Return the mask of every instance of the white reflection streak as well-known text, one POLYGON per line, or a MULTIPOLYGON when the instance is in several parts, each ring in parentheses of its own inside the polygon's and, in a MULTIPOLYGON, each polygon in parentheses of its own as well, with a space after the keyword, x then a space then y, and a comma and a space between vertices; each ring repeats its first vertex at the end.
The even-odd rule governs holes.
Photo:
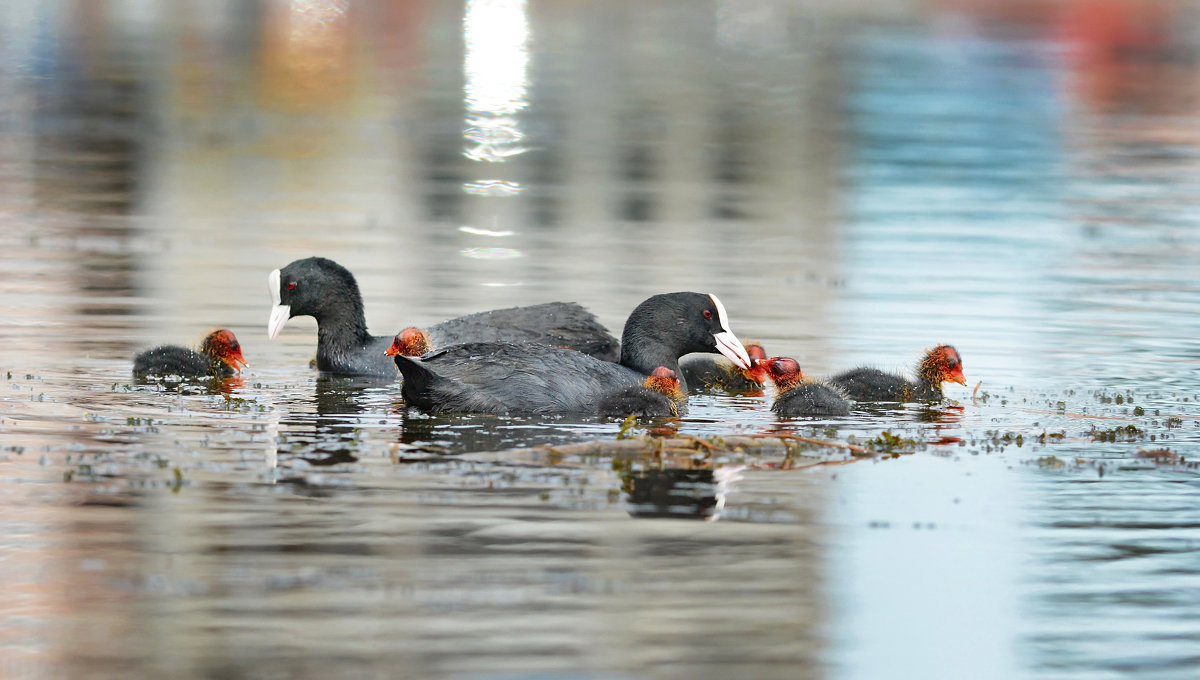
POLYGON ((484 260, 506 260, 522 257, 522 253, 518 249, 497 247, 474 247, 462 249, 460 252, 464 257, 471 259, 484 260))
POLYGON ((529 27, 525 0, 471 0, 467 3, 463 24, 465 52, 464 63, 465 80, 464 99, 468 114, 465 124, 464 137, 469 143, 464 149, 466 157, 476 161, 500 162, 527 149, 518 143, 524 138, 514 114, 526 108, 529 27))
POLYGON ((465 66, 466 77, 465 94, 468 111, 497 115, 512 114, 524 108, 526 90, 528 24, 525 0, 469 0, 464 18, 465 66))
POLYGON ((743 465, 730 465, 716 468, 713 472, 714 486, 714 494, 716 501, 712 514, 706 517, 706 521, 718 521, 725 506, 726 496, 731 489, 734 483, 743 479, 741 472, 747 467, 743 465))
POLYGON ((519 194, 524 190, 522 186, 517 183, 500 180, 481 180, 474 182, 468 182, 463 184, 463 191, 466 193, 481 196, 489 196, 502 197, 515 196, 519 194))
POLYGON ((459 231, 465 233, 475 235, 498 238, 512 236, 516 233, 511 230, 491 230, 478 228, 464 225, 459 227, 459 231))

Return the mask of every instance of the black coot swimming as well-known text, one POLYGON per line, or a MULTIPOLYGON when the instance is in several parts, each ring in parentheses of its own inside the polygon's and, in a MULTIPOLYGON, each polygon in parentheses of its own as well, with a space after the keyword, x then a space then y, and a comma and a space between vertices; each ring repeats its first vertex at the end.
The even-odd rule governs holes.
MULTIPOLYGON (((690 391, 694 392, 716 390, 732 392, 745 392, 761 390, 763 386, 762 380, 755 376, 752 370, 741 369, 722 357, 703 354, 684 356, 680 361, 681 370, 690 391)), ((759 361, 767 358, 765 351, 760 343, 751 342, 744 345, 748 355, 754 361, 759 361)))
MULTIPOLYGON (((362 375, 396 376, 396 367, 384 353, 392 342, 392 336, 373 336, 367 330, 361 294, 352 273, 334 261, 324 258, 312 257, 295 261, 269 274, 269 286, 273 302, 268 328, 269 338, 275 338, 291 317, 312 315, 318 323, 316 366, 322 372, 362 375)), ((513 342, 534 342, 569 348, 615 362, 619 356, 618 342, 591 313, 575 303, 554 302, 478 313, 442 322, 426 329, 434 347, 477 341, 513 342)))
POLYGON ((781 416, 805 416, 848 415, 850 411, 850 403, 840 390, 825 383, 805 380, 797 360, 785 357, 774 357, 758 363, 779 390, 771 409, 781 416))
POLYGON ((680 388, 679 378, 673 370, 660 365, 639 385, 621 387, 600 399, 598 410, 599 415, 625 417, 629 416, 652 417, 679 416, 686 407, 686 397, 680 388))
POLYGON ((133 364, 133 374, 140 376, 179 376, 187 378, 204 377, 230 377, 241 371, 239 366, 249 366, 242 354, 239 343, 233 333, 226 329, 217 329, 208 334, 202 342, 199 352, 185 347, 170 345, 157 347, 143 352, 136 357, 133 364))
MULTIPOLYGON (((724 307, 714 295, 683 292, 653 296, 638 306, 631 314, 623 331, 620 363, 609 363, 581 353, 543 345, 503 343, 471 343, 451 346, 416 359, 397 355, 393 358, 404 379, 402 391, 406 404, 436 413, 551 414, 598 414, 600 401, 617 390, 641 384, 658 366, 678 373, 678 357, 691 352, 720 352, 742 368, 751 365, 743 345, 730 330, 724 307)), ((686 390, 686 383, 681 379, 680 388, 686 390)))
POLYGON ((887 373, 878 369, 865 367, 853 369, 829 378, 829 382, 843 390, 849 397, 857 401, 889 401, 900 402, 923 401, 939 401, 943 399, 942 383, 948 381, 966 385, 961 358, 954 347, 947 345, 939 345, 927 351, 916 371, 917 380, 911 380, 899 375, 887 373))

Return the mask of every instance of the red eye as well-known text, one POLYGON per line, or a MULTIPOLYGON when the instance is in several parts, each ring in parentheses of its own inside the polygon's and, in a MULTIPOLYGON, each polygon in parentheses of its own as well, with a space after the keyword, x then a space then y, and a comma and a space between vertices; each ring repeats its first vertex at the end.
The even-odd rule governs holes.
POLYGON ((294 282, 289 282, 286 287, 288 291, 293 291, 296 287, 296 283, 294 282))
POLYGON ((711 310, 710 310, 705 309, 703 313, 704 318, 708 319, 712 319, 712 314, 711 310))

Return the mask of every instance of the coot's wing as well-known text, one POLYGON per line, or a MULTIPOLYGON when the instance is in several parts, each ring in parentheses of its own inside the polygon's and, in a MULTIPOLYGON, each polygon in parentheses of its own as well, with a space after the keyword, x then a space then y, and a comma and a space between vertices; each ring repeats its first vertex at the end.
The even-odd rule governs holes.
POLYGON ((490 412, 534 414, 574 414, 595 413, 600 398, 616 388, 639 383, 643 377, 628 368, 573 351, 530 343, 470 343, 448 347, 419 359, 420 367, 437 377, 438 393, 420 406, 434 410, 454 410, 483 406, 490 412))
POLYGON ((445 321, 427 329, 436 348, 460 343, 499 342, 519 343, 530 342, 571 349, 608 361, 617 361, 619 357, 619 342, 591 313, 576 303, 553 302, 528 306, 508 308, 477 313, 445 321))

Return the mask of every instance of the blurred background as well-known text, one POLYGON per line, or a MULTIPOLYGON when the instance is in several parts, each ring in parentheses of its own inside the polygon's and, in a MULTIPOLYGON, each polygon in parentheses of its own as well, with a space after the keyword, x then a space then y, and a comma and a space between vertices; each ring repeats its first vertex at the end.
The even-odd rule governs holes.
POLYGON ((1200 453, 1200 233, 1200 4, 1165 0, 469 0, 465 2, 5 0, 0 10, 0 366, 7 374, 2 406, 0 558, 11 578, 0 590, 0 676, 608 678, 743 677, 1195 677, 1198 483, 1187 459, 1200 453), (762 399, 699 398, 678 430, 696 435, 830 428, 823 437, 870 439, 886 428, 934 445, 902 460, 802 475, 763 467, 681 474, 645 462, 458 459, 457 454, 615 434, 616 424, 423 420, 400 413, 395 387, 332 383, 309 372, 316 324, 299 318, 269 343, 267 272, 310 254, 334 258, 356 273, 375 334, 491 308, 561 299, 582 302, 618 335, 629 310, 652 293, 693 289, 720 295, 735 331, 821 375, 860 363, 903 369, 939 340, 960 348, 970 388, 949 387, 952 406, 810 424, 776 423, 762 399), (252 369, 224 393, 171 395, 129 388, 129 358, 152 343, 191 344, 216 325, 235 330, 252 369), (725 521, 697 525, 645 501, 658 498, 725 521), (415 463, 400 454, 433 441, 454 455, 415 463), (1137 456, 1162 445, 1173 457, 1165 468, 1137 456), (702 487, 700 502, 678 501, 674 485, 702 487))

